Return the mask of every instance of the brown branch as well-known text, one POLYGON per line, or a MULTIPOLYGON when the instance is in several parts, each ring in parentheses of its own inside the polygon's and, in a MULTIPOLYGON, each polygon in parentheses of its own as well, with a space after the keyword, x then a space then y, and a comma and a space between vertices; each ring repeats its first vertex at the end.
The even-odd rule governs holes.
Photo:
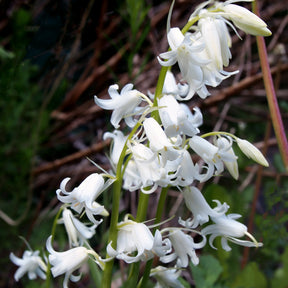
POLYGON ((40 166, 34 169, 33 169, 32 173, 33 175, 37 175, 60 167, 66 164, 73 162, 77 160, 88 156, 96 152, 98 152, 102 150, 106 147, 107 147, 110 142, 110 140, 105 140, 105 141, 98 143, 95 144, 88 148, 75 153, 67 156, 61 159, 58 159, 54 161, 40 166))

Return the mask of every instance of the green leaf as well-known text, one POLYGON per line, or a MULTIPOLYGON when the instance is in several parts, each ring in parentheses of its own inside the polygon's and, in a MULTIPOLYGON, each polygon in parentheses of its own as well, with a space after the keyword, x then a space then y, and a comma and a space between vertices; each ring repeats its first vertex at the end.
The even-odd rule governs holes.
POLYGON ((222 271, 222 268, 219 261, 211 255, 204 255, 200 257, 200 261, 199 265, 195 266, 192 264, 190 264, 190 269, 191 267, 193 277, 195 282, 195 286, 201 288, 214 288, 217 281, 222 271))
POLYGON ((251 262, 241 271, 239 273, 234 282, 232 283, 231 288, 266 288, 267 286, 267 281, 264 275, 260 270, 256 262, 251 262))
POLYGON ((281 258, 282 258, 282 267, 278 268, 275 272, 274 276, 271 281, 271 288, 285 288, 287 287, 288 279, 288 247, 286 247, 286 248, 281 258))

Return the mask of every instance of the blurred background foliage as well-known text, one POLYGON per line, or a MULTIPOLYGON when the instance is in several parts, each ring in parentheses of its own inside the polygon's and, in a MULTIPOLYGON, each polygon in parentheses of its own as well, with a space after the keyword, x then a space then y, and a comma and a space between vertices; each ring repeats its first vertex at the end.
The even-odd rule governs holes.
MULTIPOLYGON (((166 22, 170 1, 151 0, 99 1, 60 0, 6 1, 0 2, 0 162, 0 188, 1 192, 0 213, 0 287, 39 287, 39 281, 28 281, 26 276, 16 285, 13 278, 16 267, 8 260, 11 251, 20 256, 26 247, 19 235, 27 239, 33 249, 42 249, 51 230, 51 224, 59 204, 55 198, 55 191, 64 177, 72 177, 71 184, 76 185, 90 173, 98 170, 85 157, 91 158, 105 169, 109 169, 109 162, 104 154, 108 152, 108 143, 102 140, 103 132, 111 129, 108 112, 103 112, 93 102, 93 94, 106 98, 109 85, 116 83, 122 86, 130 82, 141 92, 154 91, 160 67, 155 57, 167 49, 166 22)), ((266 154, 271 167, 263 169, 239 154, 240 181, 232 180, 225 174, 200 188, 212 205, 215 198, 228 203, 232 211, 243 215, 242 220, 264 245, 261 249, 247 249, 234 245, 231 252, 206 248, 202 251, 199 266, 190 268, 191 273, 184 272, 183 282, 186 287, 217 288, 231 287, 239 288, 288 287, 287 213, 288 183, 271 126, 261 75, 254 37, 241 35, 243 40, 233 37, 231 70, 240 69, 239 74, 224 82, 220 89, 210 89, 212 96, 201 103, 196 97, 189 104, 192 109, 196 104, 202 109, 205 119, 202 131, 223 130, 233 133, 254 143, 266 154)), ((288 39, 287 26, 288 21, 285 1, 260 1, 261 15, 273 33, 272 37, 266 39, 274 79, 283 120, 287 124, 288 112, 287 59, 288 39)), ((178 0, 175 5, 171 26, 183 26, 198 1, 178 0)), ((187 211, 178 192, 170 190, 167 205, 167 217, 187 211)), ((137 195, 128 193, 122 197, 121 212, 129 210, 135 215, 137 204, 137 195)), ((93 240, 93 245, 99 249, 105 248, 100 240, 108 225, 106 220, 93 240)), ((91 277, 85 276, 80 287, 94 287, 91 279, 97 280, 99 271, 94 269, 91 277)), ((156 196, 152 194, 148 218, 154 218, 156 196)), ((59 228, 63 233, 57 236, 60 246, 65 244, 65 233, 59 228)), ((112 197, 108 194, 102 196, 108 207, 112 197)))

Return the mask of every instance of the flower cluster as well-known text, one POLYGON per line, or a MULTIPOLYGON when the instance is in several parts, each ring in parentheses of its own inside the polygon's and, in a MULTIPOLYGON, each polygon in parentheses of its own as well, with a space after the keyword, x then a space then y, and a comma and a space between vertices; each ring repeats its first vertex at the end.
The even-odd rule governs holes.
MULTIPOLYGON (((104 139, 111 139, 110 160, 112 169, 110 174, 92 173, 78 186, 71 190, 67 188, 70 178, 65 178, 56 192, 59 201, 63 203, 61 208, 62 216, 56 223, 64 225, 68 236, 69 250, 57 253, 52 246, 53 235, 48 238, 46 246, 49 253, 48 259, 42 261, 37 252, 25 251, 22 260, 11 253, 11 260, 20 267, 14 276, 17 281, 27 272, 30 279, 39 276, 44 279, 47 268, 46 260, 51 266, 51 272, 54 277, 65 274, 63 287, 67 287, 69 279, 77 282, 81 276, 72 274, 90 258, 106 273, 109 262, 118 259, 130 264, 141 261, 147 261, 156 257, 164 266, 153 267, 149 274, 158 281, 156 287, 183 287, 178 278, 183 268, 187 267, 190 261, 196 266, 199 262, 197 250, 201 249, 208 243, 214 249, 214 239, 220 236, 222 248, 228 252, 231 248, 227 241, 243 246, 254 247, 261 246, 247 230, 246 226, 237 220, 241 215, 229 213, 229 204, 215 200, 215 207, 211 207, 197 187, 197 183, 207 181, 216 175, 221 175, 227 171, 236 181, 239 176, 237 157, 233 149, 235 143, 247 157, 267 167, 267 161, 258 149, 246 140, 241 139, 232 134, 220 131, 203 134, 200 129, 203 122, 203 115, 198 107, 194 107, 191 111, 188 105, 179 101, 191 99, 196 92, 202 99, 210 95, 206 86, 216 87, 226 78, 238 72, 226 72, 223 68, 228 66, 231 56, 231 38, 228 30, 229 26, 238 34, 235 27, 253 35, 271 35, 265 23, 245 8, 231 3, 236 1, 219 2, 207 1, 197 8, 186 25, 189 29, 182 31, 177 27, 169 29, 167 35, 170 51, 159 54, 158 61, 164 67, 178 64, 184 83, 177 83, 172 72, 168 70, 164 79, 160 79, 163 84, 159 93, 147 95, 133 88, 133 84, 128 84, 118 93, 119 85, 111 85, 108 90, 111 99, 101 99, 95 96, 95 103, 104 109, 112 110, 111 123, 116 130, 104 133, 104 139), (109 207, 105 207, 97 202, 97 197, 112 187, 117 192, 120 182, 122 191, 140 191, 145 194, 158 193, 163 189, 175 186, 182 194, 187 208, 192 214, 192 218, 184 219, 180 217, 176 226, 162 228, 158 218, 156 225, 150 226, 128 214, 118 223, 111 224, 109 241, 106 247, 106 258, 102 257, 90 247, 89 241, 95 234, 104 217, 109 215, 109 207), (131 132, 123 134, 123 119, 131 132), (242 240, 246 235, 250 240, 242 240)), ((112 217, 119 212, 113 205, 112 217)), ((114 193, 119 198, 120 193, 114 193)))

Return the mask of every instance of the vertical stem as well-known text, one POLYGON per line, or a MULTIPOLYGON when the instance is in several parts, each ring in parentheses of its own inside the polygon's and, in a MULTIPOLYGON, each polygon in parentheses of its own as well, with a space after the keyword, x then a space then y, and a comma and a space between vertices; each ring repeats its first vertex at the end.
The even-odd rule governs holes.
MULTIPOLYGON (((116 179, 113 185, 113 191, 112 208, 110 224, 109 235, 108 243, 112 242, 112 247, 116 248, 115 247, 117 240, 117 236, 118 232, 117 227, 119 215, 119 210, 121 191, 123 178, 123 174, 122 168, 127 149, 127 144, 125 144, 118 161, 116 175, 116 179)), ((104 268, 102 281, 101 288, 111 288, 112 274, 114 259, 105 264, 105 268, 104 268)), ((139 127, 141 123, 137 122, 137 123, 133 128, 129 135, 126 142, 131 140, 131 139, 136 132, 139 127)), ((106 256, 109 257, 109 255, 106 256)))
MULTIPOLYGON (((157 224, 161 222, 166 200, 168 189, 168 187, 166 187, 162 189, 159 200, 157 209, 156 214, 155 224, 157 224)), ((137 287, 138 288, 142 288, 146 287, 150 274, 153 262, 153 259, 150 260, 146 262, 145 270, 142 278, 141 281, 137 287)), ((155 227, 153 232, 155 233, 156 229, 156 227, 155 227)))
MULTIPOLYGON (((119 212, 120 196, 121 192, 122 180, 121 178, 117 178, 113 184, 113 193, 112 210, 111 217, 109 234, 109 238, 108 242, 110 243, 112 240, 112 245, 116 243, 117 241, 117 227, 119 212)), ((101 287, 104 288, 111 288, 112 272, 114 262, 113 258, 112 260, 106 263, 105 266, 103 273, 102 283, 101 287)))
MULTIPOLYGON (((136 219, 137 222, 141 222, 145 221, 147 213, 149 200, 149 194, 147 194, 140 192, 140 198, 138 204, 136 219)), ((135 288, 137 284, 139 276, 140 266, 140 260, 139 262, 133 263, 132 264, 130 268, 129 277, 128 275, 128 280, 125 284, 125 287, 130 288, 135 288)))
MULTIPOLYGON (((280 152, 286 171, 288 171, 288 145, 287 138, 285 134, 285 131, 278 104, 274 87, 273 80, 271 76, 270 68, 268 62, 267 52, 265 42, 263 36, 258 36, 256 37, 259 54, 263 76, 264 83, 267 96, 267 99, 271 117, 273 126, 277 140, 280 152)), ((257 5, 257 1, 252 2, 253 12, 259 16, 259 11, 257 5)))

